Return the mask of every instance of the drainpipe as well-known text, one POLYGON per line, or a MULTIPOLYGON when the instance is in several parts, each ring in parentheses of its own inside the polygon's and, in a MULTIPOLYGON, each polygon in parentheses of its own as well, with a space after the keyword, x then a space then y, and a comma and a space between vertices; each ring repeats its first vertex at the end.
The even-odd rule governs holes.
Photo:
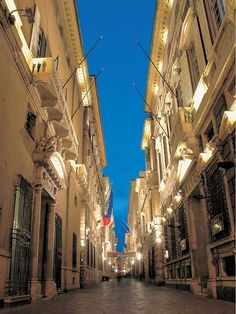
POLYGON ((68 174, 68 184, 66 192, 66 214, 65 231, 65 248, 64 253, 65 251, 65 255, 64 276, 64 291, 67 292, 67 275, 66 273, 68 268, 67 267, 68 256, 67 252, 68 246, 68 242, 69 220, 69 208, 70 202, 69 198, 70 194, 70 189, 71 171, 71 166, 70 166, 68 174))

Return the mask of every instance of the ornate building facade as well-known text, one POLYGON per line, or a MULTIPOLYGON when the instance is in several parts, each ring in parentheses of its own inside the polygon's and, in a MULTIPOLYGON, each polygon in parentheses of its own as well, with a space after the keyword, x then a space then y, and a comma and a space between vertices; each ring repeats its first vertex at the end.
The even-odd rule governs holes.
MULTIPOLYGON (((145 272, 145 279, 155 281, 158 285, 164 281, 166 285, 181 289, 188 289, 195 293, 221 299, 234 300, 235 260, 235 130, 236 114, 235 91, 235 23, 234 19, 235 5, 233 1, 195 1, 191 0, 175 1, 162 0, 157 2, 153 30, 146 94, 145 111, 150 113, 150 118, 145 119, 142 144, 146 157, 146 176, 147 196, 144 205, 150 197, 150 209, 146 219, 146 229, 144 240, 140 243, 142 247, 145 272)), ((136 226, 130 233, 140 233, 136 226)), ((142 215, 137 211, 140 221, 142 215)))
POLYGON ((103 268, 102 253, 102 235, 105 228, 97 229, 97 222, 102 214, 106 188, 105 179, 101 173, 106 161, 95 77, 89 75, 84 55, 76 6, 76 1, 2 0, 0 4, 0 40, 1 44, 0 61, 1 74, 0 87, 0 128, 2 136, 0 142, 1 151, 0 164, 1 177, 0 186, 0 301, 10 304, 20 301, 37 300, 43 297, 52 297, 56 292, 77 288, 87 279, 93 282, 101 280, 103 268), (84 246, 85 240, 89 256, 84 258, 84 246), (84 272, 84 265, 89 265, 89 272, 84 272))

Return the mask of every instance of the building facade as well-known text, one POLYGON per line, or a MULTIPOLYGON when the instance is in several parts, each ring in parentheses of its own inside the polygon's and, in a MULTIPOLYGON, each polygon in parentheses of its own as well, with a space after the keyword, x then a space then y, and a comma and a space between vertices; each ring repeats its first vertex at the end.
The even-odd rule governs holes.
POLYGON ((102 214, 102 206, 106 191, 102 171, 106 161, 95 77, 89 76, 86 60, 82 62, 84 55, 75 1, 2 0, 0 4, 0 40, 1 44, 0 61, 1 74, 0 87, 1 100, 0 105, 0 128, 2 136, 0 142, 1 152, 0 170, 2 174, 0 180, 0 301, 9 304, 20 301, 37 300, 43 297, 50 297, 59 291, 64 291, 80 287, 84 278, 83 261, 84 228, 90 228, 91 232, 88 240, 90 270, 96 274, 85 274, 94 281, 100 280, 102 276, 102 230, 97 230, 97 220, 102 214))
MULTIPOLYGON (((154 264, 156 273, 150 274, 146 272, 145 276, 148 280, 153 277, 157 284, 164 279, 166 285, 182 289, 188 289, 195 293, 227 300, 234 300, 235 262, 235 131, 236 114, 235 91, 235 23, 234 19, 235 5, 234 1, 172 1, 162 0, 157 2, 154 21, 146 93, 145 111, 150 113, 150 118, 145 119, 142 143, 146 158, 146 183, 149 190, 151 209, 147 224, 146 237, 150 238, 154 232, 153 254, 148 244, 143 241, 151 259, 143 256, 146 269, 154 264), (151 230, 147 227, 151 220, 151 230)), ((136 228, 132 232, 138 232, 136 228)))

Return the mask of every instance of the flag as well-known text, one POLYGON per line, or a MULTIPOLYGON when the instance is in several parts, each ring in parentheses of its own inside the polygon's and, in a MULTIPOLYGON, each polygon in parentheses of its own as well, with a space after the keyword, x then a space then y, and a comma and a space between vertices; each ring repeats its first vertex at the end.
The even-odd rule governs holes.
POLYGON ((111 189, 110 195, 105 204, 105 212, 103 216, 103 224, 104 226, 108 225, 112 222, 113 210, 113 194, 111 189))

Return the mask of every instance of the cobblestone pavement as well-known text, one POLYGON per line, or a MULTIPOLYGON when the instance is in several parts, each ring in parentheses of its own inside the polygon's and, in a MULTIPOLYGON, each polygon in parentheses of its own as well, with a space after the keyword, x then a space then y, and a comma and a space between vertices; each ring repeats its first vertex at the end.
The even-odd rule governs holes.
POLYGON ((161 314, 234 314, 234 304, 229 302, 209 299, 204 297, 191 294, 190 292, 171 289, 164 287, 159 287, 134 280, 124 279, 118 284, 116 281, 104 282, 95 287, 90 289, 73 291, 59 295, 50 300, 44 300, 38 303, 27 305, 12 309, 0 310, 0 314, 65 314, 114 314, 119 313, 123 314, 130 313, 141 313, 146 314, 150 313, 161 314))

